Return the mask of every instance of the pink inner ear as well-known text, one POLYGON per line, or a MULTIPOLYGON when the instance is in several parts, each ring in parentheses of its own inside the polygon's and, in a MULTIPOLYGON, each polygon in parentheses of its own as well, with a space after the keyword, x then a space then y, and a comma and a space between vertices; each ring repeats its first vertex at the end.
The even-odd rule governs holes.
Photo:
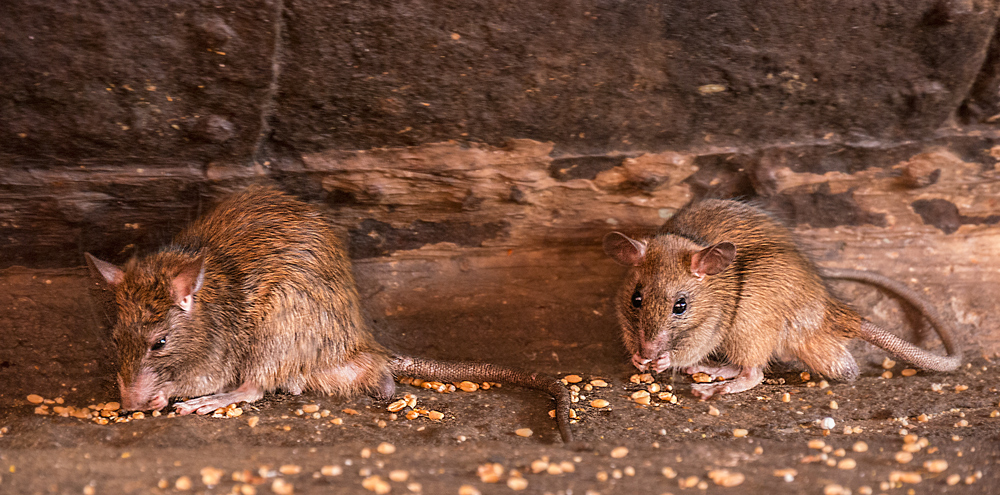
POLYGON ((619 232, 611 232, 604 237, 603 242, 603 247, 606 254, 620 264, 626 266, 636 266, 640 264, 644 258, 647 246, 646 242, 634 240, 619 232))
POLYGON ((204 254, 192 261, 182 265, 179 272, 173 279, 171 283, 172 296, 176 304, 186 311, 190 310, 193 304, 193 294, 197 292, 201 287, 204 274, 204 254))
POLYGON ((714 275, 722 272, 731 264, 736 254, 736 249, 735 245, 729 242, 720 242, 693 254, 691 261, 691 270, 692 274, 700 278, 706 275, 714 275))

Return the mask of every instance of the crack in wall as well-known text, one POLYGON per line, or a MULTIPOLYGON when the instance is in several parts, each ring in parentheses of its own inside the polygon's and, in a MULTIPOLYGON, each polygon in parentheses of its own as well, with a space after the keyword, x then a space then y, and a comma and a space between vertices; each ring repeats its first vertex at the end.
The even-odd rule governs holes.
POLYGON ((271 60, 272 76, 265 98, 261 106, 260 124, 257 140, 250 157, 253 166, 262 166, 266 157, 261 156, 264 152, 266 143, 270 136, 271 130, 269 120, 276 110, 276 96, 279 89, 282 64, 284 29, 285 20, 284 15, 285 8, 284 0, 276 0, 276 4, 273 51, 271 60))

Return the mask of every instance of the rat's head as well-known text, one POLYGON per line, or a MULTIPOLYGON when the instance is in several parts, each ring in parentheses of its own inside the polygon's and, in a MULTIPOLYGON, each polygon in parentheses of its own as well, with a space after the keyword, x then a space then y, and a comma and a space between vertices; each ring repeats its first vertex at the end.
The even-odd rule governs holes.
POLYGON ((197 395, 180 389, 179 383, 184 381, 182 371, 191 368, 191 359, 197 359, 197 347, 204 347, 203 339, 193 339, 197 333, 190 330, 197 324, 196 317, 198 310, 197 295, 204 278, 204 255, 186 255, 178 253, 158 253, 145 258, 131 260, 122 268, 85 254, 93 277, 108 285, 114 291, 118 317, 112 335, 118 356, 119 372, 117 378, 124 410, 157 410, 166 406, 169 398, 180 393, 197 395))
POLYGON ((668 368, 676 368, 694 365, 706 358, 722 340, 719 326, 723 319, 724 293, 717 284, 717 276, 731 264, 736 254, 736 246, 724 241, 704 248, 685 238, 672 235, 660 235, 648 240, 636 240, 614 231, 604 238, 604 251, 618 263, 631 268, 616 301, 616 308, 622 328, 624 344, 632 356, 632 362, 639 369, 661 372, 668 368))

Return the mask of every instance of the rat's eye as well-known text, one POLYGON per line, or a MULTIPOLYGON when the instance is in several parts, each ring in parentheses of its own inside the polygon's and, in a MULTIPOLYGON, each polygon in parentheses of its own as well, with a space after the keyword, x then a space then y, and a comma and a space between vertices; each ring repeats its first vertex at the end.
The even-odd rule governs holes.
POLYGON ((151 345, 150 350, 155 351, 157 351, 163 348, 166 344, 166 337, 163 337, 151 345))
POLYGON ((634 308, 641 308, 642 304, 643 297, 639 287, 637 286, 634 292, 631 297, 631 303, 634 308))
POLYGON ((686 311, 687 307, 687 303, 685 297, 681 296, 675 302, 672 309, 673 314, 678 315, 682 314, 686 311))

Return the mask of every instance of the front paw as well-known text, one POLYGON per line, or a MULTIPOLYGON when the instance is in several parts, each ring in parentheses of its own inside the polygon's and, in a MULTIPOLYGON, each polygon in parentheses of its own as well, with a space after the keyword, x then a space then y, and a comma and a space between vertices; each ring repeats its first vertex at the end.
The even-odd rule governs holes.
POLYGON ((175 411, 181 415, 187 415, 193 413, 201 415, 209 414, 222 407, 229 406, 228 402, 224 404, 213 396, 205 396, 174 404, 175 411))

